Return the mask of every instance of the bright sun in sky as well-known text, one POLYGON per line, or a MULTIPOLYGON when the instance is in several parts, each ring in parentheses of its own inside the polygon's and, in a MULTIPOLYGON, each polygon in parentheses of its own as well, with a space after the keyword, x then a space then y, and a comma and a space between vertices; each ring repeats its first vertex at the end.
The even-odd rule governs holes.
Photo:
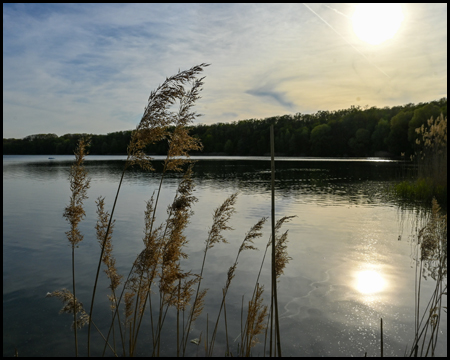
POLYGON ((373 45, 377 45, 382 43, 387 40, 391 39, 398 31, 404 18, 401 6, 400 4, 392 4, 387 3, 383 4, 358 4, 352 17, 353 29, 356 35, 362 40, 373 45))

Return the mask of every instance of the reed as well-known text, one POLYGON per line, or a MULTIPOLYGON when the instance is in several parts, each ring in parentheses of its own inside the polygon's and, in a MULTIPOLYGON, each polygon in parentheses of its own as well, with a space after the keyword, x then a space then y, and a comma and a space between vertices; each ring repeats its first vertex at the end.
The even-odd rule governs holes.
POLYGON ((255 295, 249 303, 248 308, 248 313, 246 322, 246 326, 245 343, 242 344, 241 349, 241 355, 248 357, 251 353, 251 348, 255 346, 258 341, 257 336, 263 332, 266 327, 264 323, 267 316, 268 310, 268 306, 263 304, 263 300, 262 295, 264 290, 264 286, 260 286, 259 282, 256 285, 256 291, 255 295))
POLYGON ((196 294, 188 319, 182 346, 183 346, 183 355, 184 355, 189 334, 192 323, 198 318, 203 308, 203 300, 206 294, 207 289, 200 292, 201 281, 203 274, 206 257, 208 250, 214 247, 215 244, 222 242, 227 243, 226 239, 223 237, 222 232, 226 230, 233 230, 230 226, 226 225, 235 211, 234 207, 238 194, 234 193, 230 197, 226 199, 222 205, 215 210, 213 217, 213 224, 208 233, 208 236, 205 242, 204 256, 198 282, 196 294))
MULTIPOLYGON (((288 221, 297 216, 285 216, 278 220, 274 228, 275 232, 275 253, 277 261, 274 265, 276 277, 279 278, 283 273, 284 268, 291 258, 287 255, 287 245, 286 247, 288 231, 284 232, 281 236, 278 234, 283 224, 288 221)), ((240 356, 244 356, 250 350, 248 346, 253 347, 257 342, 248 341, 249 337, 255 336, 261 332, 252 334, 251 325, 250 305, 249 306, 249 310, 244 328, 241 331, 241 346, 239 351, 240 356)), ((249 304, 254 304, 257 303, 257 297, 260 277, 267 253, 267 251, 272 244, 272 235, 267 244, 257 277, 252 297, 249 304)), ((267 338, 268 325, 263 325, 266 332, 265 337, 267 338)), ((265 351, 266 339, 265 339, 264 352, 265 351)), ((266 319, 269 320, 269 315, 266 319)))
POLYGON ((430 204, 434 196, 445 208, 447 203, 447 118, 442 114, 435 119, 432 117, 428 119, 427 124, 415 129, 418 136, 416 140, 417 150, 415 154, 411 156, 411 160, 417 162, 417 179, 413 181, 404 181, 400 182, 394 186, 394 190, 397 195, 403 198, 411 200, 417 200, 430 204))
POLYGON ((70 170, 69 175, 71 194, 69 205, 65 208, 63 216, 70 224, 70 230, 65 233, 70 243, 72 252, 72 285, 73 293, 65 289, 55 291, 47 295, 50 297, 55 296, 59 298, 66 304, 60 312, 73 313, 74 320, 73 324, 74 336, 75 356, 78 356, 78 346, 77 329, 86 324, 86 314, 81 304, 77 301, 76 296, 75 265, 75 248, 77 248, 79 243, 83 240, 83 236, 79 230, 78 225, 86 215, 83 206, 83 202, 87 197, 87 190, 90 186, 90 180, 87 175, 87 172, 83 165, 85 157, 88 153, 87 148, 89 145, 89 138, 81 138, 75 151, 75 161, 70 170), (77 313, 81 314, 80 322, 77 321, 77 313))
MULTIPOLYGON (((109 222, 109 213, 104 208, 104 202, 105 198, 100 196, 96 201, 98 218, 96 226, 96 235, 101 247, 104 240, 106 237, 105 248, 103 254, 102 261, 106 267, 104 271, 110 281, 109 287, 111 291, 111 295, 107 295, 110 302, 110 305, 112 320, 114 316, 115 310, 118 306, 118 303, 116 294, 116 290, 120 284, 123 276, 118 274, 115 264, 117 262, 112 254, 113 247, 111 239, 115 220, 111 223, 108 234, 105 233, 109 222)), ((124 341, 124 336, 119 315, 118 320, 120 336, 123 344, 124 341)), ((113 324, 113 337, 114 351, 116 351, 115 340, 115 329, 113 324)))
POLYGON ((415 314, 415 334, 413 343, 410 352, 410 356, 434 356, 439 333, 439 328, 442 310, 447 310, 442 305, 442 298, 447 292, 447 215, 442 215, 440 207, 435 198, 432 202, 432 209, 428 223, 419 231, 417 240, 416 255, 416 278, 415 287, 416 291, 415 314), (421 294, 421 284, 422 278, 425 279, 431 278, 435 283, 435 288, 421 316, 421 306, 420 302, 421 294))
MULTIPOLYGON (((85 311, 82 303, 76 299, 74 250, 83 238, 77 227, 84 216, 83 202, 86 198, 90 180, 82 164, 87 153, 88 139, 81 139, 75 154, 75 162, 70 174, 72 196, 63 216, 71 223, 71 229, 66 233, 72 246, 72 274, 73 292, 65 289, 55 291, 47 296, 60 298, 65 304, 61 312, 73 314, 75 355, 78 355, 78 344, 77 329, 88 324, 87 341, 87 354, 91 356, 91 325, 95 328, 104 340, 103 356, 108 347, 114 356, 135 356, 141 327, 145 316, 150 317, 151 338, 144 340, 152 356, 160 356, 162 334, 169 309, 173 309, 176 315, 174 348, 178 355, 184 356, 193 324, 202 313, 208 289, 201 288, 208 251, 219 243, 227 243, 224 232, 233 228, 228 224, 234 212, 238 194, 232 194, 214 212, 211 227, 206 237, 203 260, 199 274, 184 270, 181 265, 188 256, 185 250, 188 240, 185 233, 193 213, 193 207, 198 199, 193 195, 195 188, 192 178, 193 164, 189 157, 189 151, 203 149, 199 140, 189 135, 188 127, 198 115, 191 109, 199 96, 204 80, 198 76, 208 64, 202 64, 168 78, 156 90, 151 92, 141 120, 132 135, 127 151, 127 158, 119 182, 111 212, 105 211, 104 200, 101 196, 96 199, 97 211, 96 236, 100 245, 100 253, 93 286, 89 312, 85 311), (152 160, 145 152, 147 145, 161 141, 168 141, 168 150, 158 186, 146 203, 143 247, 131 265, 130 271, 126 277, 117 273, 113 244, 114 214, 118 198, 126 171, 133 166, 139 166, 145 171, 153 171, 152 160), (109 283, 109 299, 111 314, 109 329, 99 330, 94 321, 94 309, 98 281, 102 264, 109 283), (156 212, 164 179, 168 172, 184 172, 183 177, 179 183, 172 202, 168 207, 166 219, 157 226, 156 212), (190 83, 190 89, 184 89, 190 83)), ((226 355, 232 355, 228 341, 229 334, 226 307, 226 297, 237 268, 239 256, 245 250, 257 250, 254 241, 262 235, 262 228, 267 219, 263 217, 246 233, 237 253, 234 263, 230 266, 222 292, 222 299, 212 334, 209 334, 209 314, 206 314, 205 354, 212 356, 222 312, 224 312, 226 342, 227 346, 226 355)), ((239 351, 239 355, 250 356, 251 350, 258 341, 257 337, 265 330, 270 308, 263 301, 264 286, 258 282, 266 254, 264 254, 252 297, 248 304, 247 317, 239 351)), ((276 235, 282 224, 293 217, 284 217, 277 222, 266 249, 272 244, 275 257, 270 265, 277 279, 290 259, 286 251, 287 232, 280 236, 276 235)), ((277 324, 278 355, 281 355, 279 329, 277 324)), ((198 345, 202 342, 201 334, 199 339, 190 341, 198 345)))
POLYGON ((424 125, 414 130, 419 136, 415 143, 418 145, 422 145, 421 149, 416 153, 418 164, 418 172, 419 178, 430 178, 436 186, 437 185, 446 186, 447 182, 447 119, 441 112, 440 116, 435 119, 432 117, 428 119, 426 128, 424 125))
POLYGON ((235 271, 237 267, 239 257, 243 250, 257 250, 257 248, 253 246, 255 239, 262 236, 261 230, 267 218, 262 218, 251 228, 244 238, 240 246, 234 263, 229 269, 227 275, 226 283, 223 289, 223 295, 221 304, 215 325, 211 338, 211 341, 209 345, 209 351, 208 355, 212 357, 214 347, 217 330, 222 310, 224 306, 227 293, 231 284, 231 282, 235 275, 235 271))

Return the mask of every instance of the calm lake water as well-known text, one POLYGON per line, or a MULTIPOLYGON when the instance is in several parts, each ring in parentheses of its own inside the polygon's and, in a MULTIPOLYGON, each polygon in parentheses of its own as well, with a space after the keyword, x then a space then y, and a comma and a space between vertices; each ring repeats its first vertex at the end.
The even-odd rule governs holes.
MULTIPOLYGON (((279 306, 283 356, 365 356, 380 356, 380 318, 383 318, 385 356, 402 356, 412 343, 414 331, 414 225, 418 208, 398 205, 384 190, 400 175, 401 163, 371 159, 276 159, 276 217, 296 215, 283 229, 289 229, 288 253, 292 259, 278 285, 279 306)), ((53 161, 46 156, 3 156, 3 356, 12 356, 16 347, 20 356, 73 356, 74 352, 71 315, 57 313, 63 305, 58 299, 45 297, 46 293, 65 287, 71 289, 71 249, 65 234, 70 227, 62 215, 70 196, 68 173, 74 156, 54 156, 53 161)), ((233 158, 199 157, 194 172, 197 202, 186 234, 189 241, 186 251, 190 256, 182 265, 185 270, 200 271, 205 239, 212 222, 213 211, 231 194, 239 192, 235 213, 230 223, 234 230, 223 233, 230 244, 218 244, 208 252, 202 288, 209 288, 204 311, 192 329, 191 338, 206 335, 206 313, 210 320, 210 332, 217 315, 228 268, 232 265, 245 234, 261 217, 270 217, 270 162, 268 158, 233 158)), ((77 297, 89 308, 100 248, 95 235, 96 212, 95 201, 98 196, 105 196, 106 209, 111 209, 123 165, 123 156, 88 156, 86 166, 92 180, 85 205, 86 217, 79 227, 84 238, 76 252, 77 297)), ((127 276, 134 258, 142 249, 145 203, 158 186, 160 173, 143 173, 137 169, 126 173, 115 213, 116 224, 113 236, 114 251, 119 273, 127 276)), ((270 221, 264 227, 264 236, 254 242, 260 251, 247 250, 241 253, 236 273, 227 296, 228 329, 232 352, 236 354, 240 325, 241 303, 248 304, 270 233, 270 221)), ((100 328, 105 329, 109 319, 107 282, 103 272, 97 293, 94 320, 100 328)), ((182 175, 174 174, 166 177, 157 213, 157 221, 162 222, 182 175)), ((175 316, 169 311, 166 321, 161 354, 167 356, 175 355, 175 316)), ((447 318, 444 312, 441 324, 437 355, 447 356, 447 318)), ((151 355, 145 341, 150 335, 147 323, 143 323, 138 356, 151 355)), ((214 354, 223 356, 225 352, 225 331, 220 325, 214 354)), ((264 295, 266 303, 269 298, 270 274, 266 265, 261 280, 267 290, 264 295)), ((87 327, 79 332, 80 354, 85 356, 87 327)), ((188 356, 203 355, 203 348, 188 343, 188 356)), ((433 283, 424 282, 422 292, 429 298, 433 283)), ((253 349, 253 356, 263 356, 263 346, 259 344, 253 349)), ((91 350, 91 354, 101 354, 102 346, 98 345, 91 350)))

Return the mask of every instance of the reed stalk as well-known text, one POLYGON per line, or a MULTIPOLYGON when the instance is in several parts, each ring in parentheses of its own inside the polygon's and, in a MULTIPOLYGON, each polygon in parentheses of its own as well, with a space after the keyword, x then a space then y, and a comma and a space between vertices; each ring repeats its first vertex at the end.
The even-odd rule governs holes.
POLYGON ((214 245, 221 242, 223 243, 227 243, 226 239, 223 237, 222 232, 228 230, 233 230, 227 223, 235 212, 234 206, 236 202, 238 193, 234 193, 227 198, 222 205, 215 210, 213 216, 213 223, 211 228, 208 233, 208 236, 205 242, 205 246, 201 269, 199 276, 199 280, 197 287, 196 295, 187 321, 187 328, 185 331, 185 337, 183 347, 183 356, 184 356, 190 330, 192 324, 200 314, 203 307, 203 298, 205 297, 207 289, 200 293, 200 287, 203 276, 204 267, 208 250, 214 247, 214 245))
POLYGON ((65 289, 52 292, 47 294, 48 297, 56 296, 66 303, 61 312, 73 313, 74 344, 75 350, 75 356, 78 356, 78 342, 77 329, 86 324, 87 316, 82 305, 76 298, 75 263, 75 248, 77 248, 79 243, 83 240, 83 236, 79 230, 78 226, 85 216, 85 212, 83 206, 83 202, 87 197, 87 190, 90 186, 90 180, 87 175, 87 171, 83 165, 89 144, 90 138, 81 138, 75 151, 75 161, 70 170, 69 175, 71 194, 69 205, 65 209, 63 215, 70 224, 70 230, 65 233, 71 246, 72 293, 65 289), (81 319, 77 320, 77 314, 81 312, 81 319))
POLYGON ((228 329, 227 320, 226 306, 226 302, 224 299, 224 312, 225 328, 226 346, 226 356, 228 356, 230 352, 229 349, 228 329))
MULTIPOLYGON (((278 220, 277 221, 275 227, 275 234, 276 244, 275 248, 276 252, 275 270, 277 280, 283 273, 284 269, 286 265, 292 258, 289 257, 287 253, 287 246, 286 246, 288 231, 284 232, 280 237, 278 233, 284 223, 289 221, 296 216, 285 216, 278 220)), ((256 280, 255 285, 250 303, 253 303, 258 290, 260 277, 267 253, 267 251, 272 244, 272 235, 271 235, 267 244, 256 280)), ((245 344, 249 333, 248 330, 248 321, 245 322, 244 329, 241 329, 241 344, 245 344)), ((267 332, 268 326, 265 327, 267 338, 267 332)), ((264 349, 266 344, 266 338, 265 340, 264 349)), ((242 352, 240 356, 244 356, 242 352)), ((269 319, 270 317, 270 310, 269 312, 269 319)))
MULTIPOLYGON (((105 233, 109 219, 109 213, 104 210, 104 198, 99 196, 96 202, 98 219, 96 226, 97 238, 101 246, 106 234, 105 248, 102 260, 106 267, 105 272, 110 281, 110 287, 111 293, 108 297, 111 303, 112 317, 112 324, 114 324, 114 311, 118 306, 116 294, 116 290, 120 283, 123 276, 118 274, 115 265, 116 261, 112 254, 113 246, 111 240, 115 219, 111 224, 108 235, 105 233)), ((121 339, 123 345, 124 339, 120 319, 118 316, 119 324, 119 330, 121 339)), ((115 345, 114 328, 113 328, 113 342, 115 345)), ((106 342, 105 344, 104 352, 106 349, 106 342)), ((109 339, 109 332, 108 337, 109 339)))
MULTIPOLYGON (((199 97, 203 79, 196 76, 209 64, 201 64, 171 77, 150 94, 142 119, 133 132, 127 150, 127 157, 120 178, 110 214, 104 208, 104 198, 98 197, 96 202, 98 219, 96 226, 97 238, 100 245, 100 254, 92 292, 89 315, 76 297, 74 249, 83 238, 77 227, 84 215, 83 204, 90 181, 82 165, 89 140, 81 139, 75 153, 76 159, 71 171, 71 202, 63 214, 71 224, 71 230, 66 233, 72 246, 72 292, 65 289, 47 295, 60 298, 66 304, 61 311, 73 314, 75 353, 78 357, 78 338, 77 329, 88 324, 87 341, 87 352, 90 357, 91 325, 99 332, 104 341, 103 356, 108 346, 116 357, 120 350, 116 346, 116 324, 117 320, 123 356, 135 356, 139 334, 147 303, 150 311, 152 355, 160 356, 162 331, 169 309, 176 307, 176 356, 184 355, 192 325, 201 314, 207 290, 201 287, 208 250, 220 242, 227 243, 222 231, 233 229, 227 224, 234 212, 237 193, 231 195, 214 212, 212 226, 207 235, 200 274, 181 269, 182 260, 189 256, 183 250, 188 242, 184 232, 193 213, 191 208, 197 200, 193 195, 192 162, 189 158, 189 151, 203 149, 199 140, 190 136, 187 127, 198 115, 190 109, 199 97), (145 212, 144 249, 140 251, 132 265, 126 280, 122 282, 123 276, 117 273, 111 238, 115 222, 113 218, 126 170, 135 165, 149 171, 153 170, 150 157, 145 154, 146 146, 163 140, 168 140, 168 150, 158 186, 147 203, 145 212), (102 334, 93 320, 94 307, 100 270, 102 262, 105 266, 104 271, 109 280, 111 321, 107 335, 102 334), (173 202, 167 207, 167 219, 156 228, 156 211, 165 177, 168 171, 185 173, 176 190, 173 202), (155 305, 159 315, 154 319, 152 303, 152 292, 155 287, 159 293, 159 305, 155 305), (178 101, 179 107, 175 112, 170 109, 178 101), (187 82, 192 85, 190 91, 183 88, 187 82), (112 332, 112 347, 109 341, 112 332), (191 165, 184 171, 186 163, 191 165), (124 311, 122 319, 119 311, 124 311), (181 325, 180 311, 183 317, 181 325), (119 295, 119 285, 122 289, 119 295)), ((241 311, 241 344, 238 353, 245 356, 251 356, 251 350, 258 340, 257 336, 268 328, 264 323, 268 315, 268 306, 264 305, 262 297, 264 287, 258 283, 268 247, 272 245, 272 272, 271 299, 275 321, 271 326, 271 333, 275 334, 276 355, 281 356, 276 280, 289 260, 286 250, 287 231, 279 237, 277 233, 283 223, 293 217, 284 217, 275 223, 273 125, 272 127, 272 235, 266 248, 252 296, 248 304, 248 315, 243 329, 243 305, 241 311)), ((228 270, 226 283, 222 290, 222 301, 211 337, 209 339, 209 314, 206 315, 205 355, 212 356, 222 309, 225 317, 226 355, 231 356, 226 306, 226 297, 237 267, 240 254, 245 250, 256 250, 253 240, 262 236, 261 230, 267 218, 263 217, 245 235, 232 266, 228 270)))
POLYGON ((211 341, 209 347, 209 356, 212 356, 218 325, 220 318, 221 312, 223 308, 228 290, 230 286, 231 282, 235 275, 235 271, 238 263, 239 256, 243 250, 257 250, 257 248, 253 246, 253 241, 254 239, 262 236, 261 230, 267 218, 262 218, 251 228, 244 238, 243 242, 241 244, 234 263, 228 270, 226 283, 223 289, 223 295, 218 315, 213 332, 211 337, 211 341))
POLYGON ((262 295, 264 290, 264 286, 260 286, 258 282, 256 289, 256 293, 254 298, 249 302, 248 309, 248 314, 246 324, 246 330, 244 340, 241 347, 241 355, 246 357, 251 356, 251 348, 255 346, 258 341, 257 336, 265 330, 264 319, 267 317, 268 307, 267 305, 262 305, 263 300, 262 295))
MULTIPOLYGON (((166 79, 166 81, 150 94, 149 99, 142 118, 133 134, 127 150, 127 158, 121 176, 106 233, 108 234, 123 179, 126 169, 133 165, 137 164, 146 170, 152 170, 151 158, 144 153, 145 146, 167 138, 173 145, 168 155, 168 160, 165 164, 165 169, 179 170, 183 160, 175 157, 187 155, 188 150, 201 148, 199 142, 189 136, 185 128, 198 115, 189 111, 193 104, 199 97, 203 78, 196 80, 196 76, 209 64, 201 64, 166 79), (174 113, 168 110, 177 100, 181 101, 178 113, 174 113), (172 134, 168 134, 168 127, 172 124, 176 124, 176 130, 172 134), (186 92, 183 85, 189 82, 193 83, 191 90, 186 92)), ((92 319, 97 283, 106 240, 106 235, 103 243, 93 289, 90 311, 90 319, 92 319)), ((90 356, 90 322, 88 332, 88 356, 90 356)))
POLYGON ((418 234, 416 266, 416 288, 415 331, 414 340, 411 347, 410 356, 428 356, 431 351, 431 356, 434 356, 439 333, 439 329, 442 307, 442 297, 447 295, 447 215, 441 215, 439 206, 435 198, 432 202, 432 209, 428 223, 421 229, 418 234), (427 280, 430 276, 435 282, 435 287, 433 292, 420 320, 420 291, 422 278, 427 280))

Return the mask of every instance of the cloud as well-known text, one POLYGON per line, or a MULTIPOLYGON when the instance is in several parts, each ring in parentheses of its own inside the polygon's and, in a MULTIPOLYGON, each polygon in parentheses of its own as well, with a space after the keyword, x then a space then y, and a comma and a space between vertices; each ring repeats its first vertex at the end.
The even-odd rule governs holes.
POLYGON ((202 98, 197 102, 196 111, 204 116, 197 121, 204 123, 266 117, 288 113, 342 109, 356 103, 357 96, 372 106, 390 106, 410 102, 428 101, 447 95, 447 33, 446 4, 404 4, 405 19, 398 35, 382 46, 371 47, 361 43, 352 32, 349 20, 345 15, 351 15, 352 7, 344 4, 333 4, 333 8, 316 4, 308 4, 315 13, 300 4, 3 4, 3 128, 5 137, 21 137, 34 133, 56 132, 60 135, 70 132, 104 133, 134 128, 140 118, 150 92, 163 82, 166 77, 204 62, 213 64, 203 72, 206 77, 202 98), (339 32, 340 36, 313 13, 317 14, 339 32), (382 77, 376 66, 390 76, 382 77))
POLYGON ((267 98, 273 100, 284 108, 288 111, 290 111, 294 109, 295 108, 295 104, 286 99, 286 94, 282 92, 279 92, 263 88, 258 89, 248 90, 247 89, 246 93, 258 97, 263 97, 262 101, 267 98))
POLYGON ((239 115, 237 113, 233 112, 226 112, 221 115, 224 117, 231 118, 235 118, 239 115))

